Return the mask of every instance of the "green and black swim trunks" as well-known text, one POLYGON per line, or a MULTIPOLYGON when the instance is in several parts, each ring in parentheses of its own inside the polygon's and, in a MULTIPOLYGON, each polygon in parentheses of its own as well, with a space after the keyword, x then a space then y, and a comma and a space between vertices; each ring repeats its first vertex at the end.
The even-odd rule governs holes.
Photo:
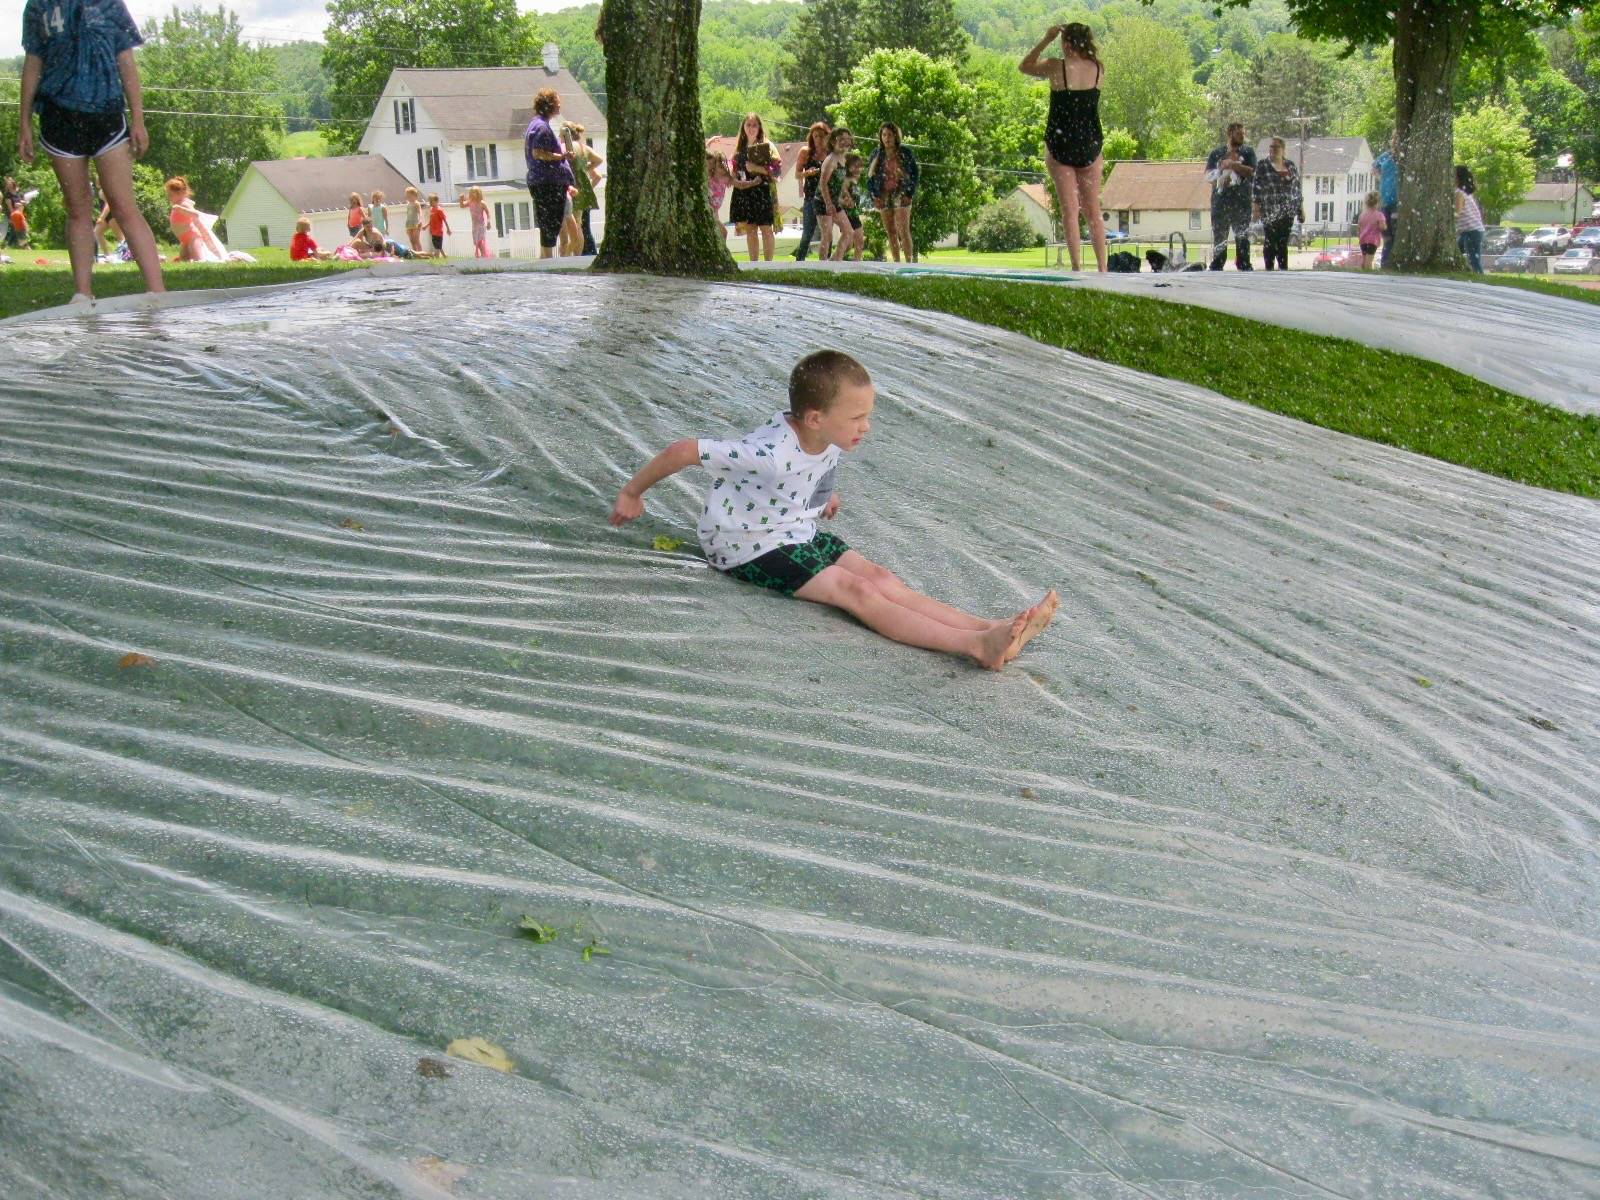
POLYGON ((810 542, 782 546, 729 570, 727 574, 731 577, 791 596, 824 569, 834 564, 850 548, 843 540, 830 532, 819 532, 810 542))

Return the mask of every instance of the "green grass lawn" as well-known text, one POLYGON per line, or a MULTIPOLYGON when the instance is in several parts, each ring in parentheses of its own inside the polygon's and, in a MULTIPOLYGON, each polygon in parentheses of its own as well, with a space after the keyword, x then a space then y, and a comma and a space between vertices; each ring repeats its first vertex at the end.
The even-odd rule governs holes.
POLYGON ((305 130, 286 134, 279 143, 277 155, 280 159, 286 159, 300 157, 316 158, 328 156, 329 150, 326 140, 318 130, 305 130))
POLYGON ((941 312, 1010 330, 1091 358, 1198 385, 1250 404, 1318 425, 1527 484, 1600 498, 1600 417, 1577 415, 1520 397, 1434 363, 1333 338, 1268 325, 1193 306, 1099 290, 932 276, 915 278, 794 271, 753 275, 762 285, 782 284, 834 290, 941 312), (1238 370, 1242 349, 1253 364, 1271 364, 1272 369, 1238 370))

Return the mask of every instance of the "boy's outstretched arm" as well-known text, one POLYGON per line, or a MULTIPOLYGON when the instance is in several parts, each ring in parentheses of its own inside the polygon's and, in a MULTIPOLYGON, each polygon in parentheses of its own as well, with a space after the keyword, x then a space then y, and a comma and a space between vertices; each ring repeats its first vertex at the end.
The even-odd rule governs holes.
POLYGON ((609 523, 617 527, 644 514, 643 495, 652 486, 671 475, 699 462, 699 445, 695 439, 683 439, 671 444, 660 452, 635 474, 620 491, 609 517, 609 523))

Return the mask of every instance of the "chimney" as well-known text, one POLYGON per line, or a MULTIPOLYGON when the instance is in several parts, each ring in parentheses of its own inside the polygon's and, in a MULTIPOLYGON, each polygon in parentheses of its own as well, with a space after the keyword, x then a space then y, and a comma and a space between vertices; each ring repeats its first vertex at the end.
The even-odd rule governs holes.
POLYGON ((548 42, 542 48, 543 64, 547 72, 554 74, 560 70, 558 45, 552 42, 548 42))

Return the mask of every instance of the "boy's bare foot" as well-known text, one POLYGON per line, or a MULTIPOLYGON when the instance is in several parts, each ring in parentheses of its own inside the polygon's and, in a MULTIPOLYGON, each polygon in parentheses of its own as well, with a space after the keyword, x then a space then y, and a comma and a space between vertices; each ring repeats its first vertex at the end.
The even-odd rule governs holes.
POLYGON ((1059 603, 1057 595, 1052 589, 1039 602, 1010 619, 994 622, 990 629, 979 635, 977 651, 972 655, 978 664, 990 670, 998 670, 1018 655, 1023 646, 1047 626, 1053 618, 1059 603))
POLYGON ((1017 657, 1024 645, 1050 624, 1059 606, 1059 598, 1053 588, 1035 605, 1018 615, 1017 621, 1021 622, 1020 632, 1016 628, 1016 621, 1012 626, 1014 633, 1003 655, 1002 665, 1017 657))

